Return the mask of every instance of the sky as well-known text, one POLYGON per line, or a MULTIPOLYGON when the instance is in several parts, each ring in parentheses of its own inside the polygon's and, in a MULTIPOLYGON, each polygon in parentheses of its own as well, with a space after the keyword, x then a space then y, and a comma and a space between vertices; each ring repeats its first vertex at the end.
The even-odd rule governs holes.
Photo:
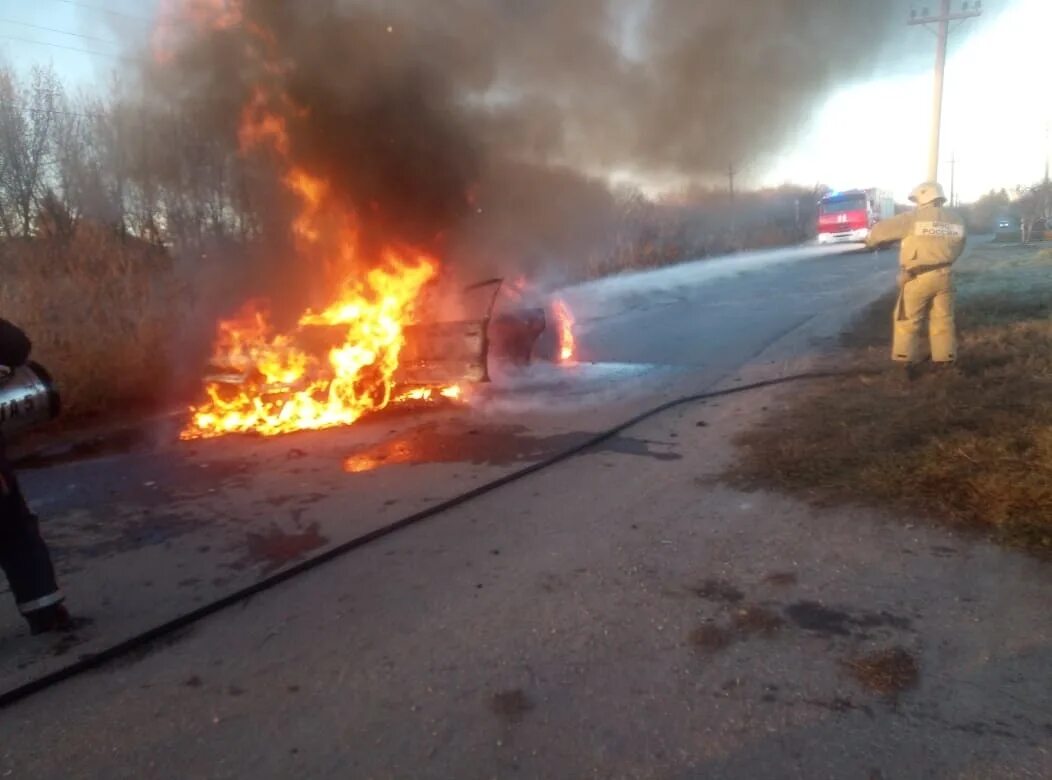
MULTIPOLYGON (((979 35, 965 39, 963 25, 952 33, 945 88, 940 179, 949 190, 951 177, 950 159, 957 158, 955 183, 961 202, 973 200, 991 189, 1034 183, 1043 176, 1049 147, 1046 133, 1052 118, 1052 97, 1047 93, 1052 64, 1048 49, 1052 20, 1052 0, 1002 0, 1006 12, 979 35)), ((930 45, 933 70, 851 86, 834 94, 816 114, 814 124, 794 138, 780 162, 760 176, 765 184, 820 182, 838 189, 875 186, 891 190, 900 200, 926 175, 933 92, 935 37, 921 28, 912 28, 919 45, 930 45)), ((999 0, 986 0, 987 9, 999 0)))
MULTIPOLYGON (((1032 183, 1042 177, 1049 148, 1048 128, 1052 122, 1052 102, 1047 95, 1049 66, 1046 41, 1052 26, 1052 0, 987 0, 986 7, 1005 8, 1005 12, 972 36, 963 25, 954 31, 947 70, 940 178, 948 189, 951 184, 951 158, 957 158, 952 182, 961 201, 971 200, 991 189, 1032 183)), ((774 164, 759 171, 743 165, 742 185, 825 184, 838 189, 877 187, 890 190, 900 201, 925 174, 932 99, 932 72, 925 71, 844 86, 816 110, 812 122, 793 135, 774 164)), ((150 0, 0 0, 0 56, 20 67, 52 63, 65 83, 97 90, 115 71, 128 66, 120 39, 141 39, 150 32, 150 0)), ((934 63, 935 37, 922 28, 907 28, 904 19, 903 35, 910 45, 930 47, 934 63)), ((660 191, 662 184, 655 181, 651 191, 660 191)))
POLYGON ((0 0, 0 57, 21 66, 52 64, 66 83, 95 87, 104 82, 114 70, 129 64, 120 57, 124 46, 117 36, 135 39, 149 33, 152 15, 142 8, 152 6, 152 0, 0 0))

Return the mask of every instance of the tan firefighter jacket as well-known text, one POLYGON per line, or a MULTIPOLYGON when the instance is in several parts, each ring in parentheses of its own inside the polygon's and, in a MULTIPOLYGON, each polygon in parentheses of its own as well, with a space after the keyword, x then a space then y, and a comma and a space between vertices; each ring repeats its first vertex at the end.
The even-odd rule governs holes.
POLYGON ((934 267, 946 267, 956 261, 963 252, 966 240, 966 230, 962 218, 955 212, 943 207, 930 204, 880 222, 874 225, 867 240, 867 245, 873 246, 901 239, 900 265, 904 270, 921 272, 934 267))

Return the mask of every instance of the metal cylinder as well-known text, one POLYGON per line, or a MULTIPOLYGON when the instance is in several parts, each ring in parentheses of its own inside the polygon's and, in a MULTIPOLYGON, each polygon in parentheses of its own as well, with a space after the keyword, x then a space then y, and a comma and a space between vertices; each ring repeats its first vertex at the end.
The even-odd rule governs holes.
POLYGON ((0 433, 6 437, 56 418, 60 411, 60 399, 51 375, 39 364, 31 361, 24 365, 10 370, 0 376, 0 433))

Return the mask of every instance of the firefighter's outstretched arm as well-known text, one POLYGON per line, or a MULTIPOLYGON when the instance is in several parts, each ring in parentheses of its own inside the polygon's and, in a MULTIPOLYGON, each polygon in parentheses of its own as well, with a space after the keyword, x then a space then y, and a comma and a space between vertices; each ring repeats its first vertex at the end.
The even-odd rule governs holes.
POLYGON ((866 245, 871 248, 903 239, 910 233, 913 222, 913 214, 905 213, 879 222, 872 227, 866 241, 866 245))

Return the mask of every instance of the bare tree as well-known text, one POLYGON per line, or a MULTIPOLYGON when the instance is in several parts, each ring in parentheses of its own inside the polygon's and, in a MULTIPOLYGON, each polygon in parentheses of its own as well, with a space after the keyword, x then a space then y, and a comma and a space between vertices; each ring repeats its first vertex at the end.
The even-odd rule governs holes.
POLYGON ((78 223, 89 209, 89 205, 96 196, 95 180, 98 174, 97 166, 93 164, 93 152, 90 124, 91 117, 83 106, 79 106, 64 97, 61 110, 56 113, 53 128, 52 172, 49 190, 49 210, 54 213, 60 202, 69 235, 74 232, 78 223))
POLYGON ((1021 194, 1017 202, 1021 223, 1021 238, 1023 243, 1031 243, 1035 229, 1040 225, 1045 229, 1052 220, 1052 182, 1046 181, 1040 184, 1021 190, 1021 194))
POLYGON ((967 206, 965 210, 969 225, 969 230, 978 233, 990 232, 995 226, 995 221, 1000 217, 1007 215, 1012 209, 1011 198, 1005 189, 989 191, 973 203, 967 206))
POLYGON ((62 93, 61 86, 52 69, 35 68, 31 71, 28 87, 22 85, 9 68, 1 68, 0 73, 0 180, 0 227, 7 236, 32 236, 36 214, 47 189, 53 143, 54 123, 62 93))

